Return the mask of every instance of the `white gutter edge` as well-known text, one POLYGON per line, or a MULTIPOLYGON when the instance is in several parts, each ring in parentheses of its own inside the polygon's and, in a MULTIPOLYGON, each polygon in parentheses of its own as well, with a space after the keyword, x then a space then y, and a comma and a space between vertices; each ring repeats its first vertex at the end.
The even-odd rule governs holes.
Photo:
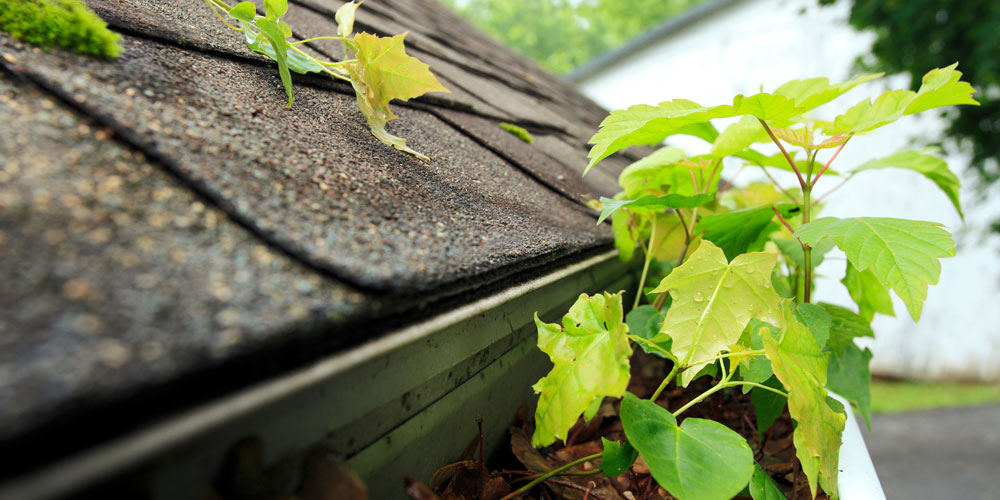
POLYGON ((838 484, 840 498, 844 500, 886 500, 886 498, 856 419, 849 402, 840 396, 831 392, 829 395, 844 405, 847 418, 839 458, 838 467, 839 471, 838 484))

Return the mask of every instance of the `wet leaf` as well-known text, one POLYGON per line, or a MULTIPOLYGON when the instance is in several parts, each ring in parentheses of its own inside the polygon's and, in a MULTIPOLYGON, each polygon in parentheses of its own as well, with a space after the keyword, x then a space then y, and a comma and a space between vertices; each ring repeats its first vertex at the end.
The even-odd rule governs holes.
POLYGON ((621 419, 627 438, 643 457, 657 483, 678 499, 685 500, 728 500, 741 491, 751 478, 754 470, 753 453, 745 440, 738 434, 718 422, 696 418, 688 418, 679 426, 671 413, 650 401, 640 399, 627 392, 622 402, 621 419))
POLYGON ((653 292, 660 293, 670 290, 673 301, 655 341, 672 339, 672 352, 684 364, 696 363, 680 375, 680 382, 684 387, 692 380, 695 373, 708 363, 698 361, 716 356, 738 341, 751 316, 767 320, 777 311, 779 298, 771 287, 770 276, 776 261, 776 254, 761 252, 748 253, 738 256, 730 264, 723 251, 709 241, 704 241, 685 263, 673 269, 653 292))
POLYGON ((764 347, 777 377, 786 388, 789 396, 788 406, 791 416, 797 423, 794 433, 796 453, 807 476, 811 491, 815 497, 818 482, 831 497, 837 497, 838 459, 842 433, 846 422, 846 415, 835 411, 827 402, 827 355, 823 352, 812 331, 800 322, 790 304, 786 303, 784 309, 784 324, 780 342, 770 333, 763 335, 764 347))
POLYGON ((551 371, 533 386, 535 393, 541 393, 535 415, 536 428, 532 440, 533 446, 543 446, 553 443, 557 438, 565 441, 568 431, 582 414, 587 421, 593 418, 604 396, 620 397, 625 391, 629 378, 629 359, 632 351, 627 338, 628 328, 623 321, 621 294, 605 294, 591 297, 583 293, 563 318, 562 325, 543 323, 536 315, 535 320, 539 336, 538 347, 549 356, 554 365, 551 371))
POLYGON ((423 159, 428 158, 406 146, 406 140, 391 134, 385 130, 386 123, 396 117, 389 108, 389 102, 394 99, 407 100, 433 91, 448 92, 430 71, 427 65, 406 54, 404 44, 405 33, 391 37, 380 37, 366 33, 358 33, 348 45, 355 54, 357 62, 347 65, 360 109, 365 116, 372 134, 384 143, 423 159))
POLYGON ((602 437, 601 439, 603 447, 600 468, 605 477, 612 477, 617 476, 629 469, 638 457, 638 451, 626 440, 623 445, 615 441, 610 441, 602 437))
POLYGON ((712 155, 720 158, 736 154, 745 150, 754 143, 769 142, 769 137, 757 118, 750 116, 744 116, 738 121, 730 125, 715 139, 712 149, 712 155))

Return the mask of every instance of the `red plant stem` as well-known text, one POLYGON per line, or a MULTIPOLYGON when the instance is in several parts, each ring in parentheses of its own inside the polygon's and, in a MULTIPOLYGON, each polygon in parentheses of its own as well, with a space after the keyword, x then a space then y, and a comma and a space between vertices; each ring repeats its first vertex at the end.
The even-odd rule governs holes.
POLYGON ((831 157, 823 167, 816 175, 812 180, 810 187, 814 187, 819 179, 823 174, 827 170, 834 160, 836 158, 852 136, 848 136, 848 137, 837 149, 831 157))
POLYGON ((794 234, 794 231, 784 218, 781 216, 776 206, 772 206, 772 208, 775 214, 779 220, 790 232, 794 234))
POLYGON ((764 120, 758 119, 758 120, 774 143, 775 143, 783 154, 796 175, 800 183, 800 187, 805 190, 807 185, 805 180, 791 157, 784 147, 771 130, 764 120))

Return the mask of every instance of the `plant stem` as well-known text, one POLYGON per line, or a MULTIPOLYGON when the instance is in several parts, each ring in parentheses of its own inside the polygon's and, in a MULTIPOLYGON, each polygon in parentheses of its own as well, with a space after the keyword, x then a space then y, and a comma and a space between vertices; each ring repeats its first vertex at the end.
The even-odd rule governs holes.
MULTIPOLYGON (((709 389, 689 402, 673 413, 674 418, 678 416, 691 407, 707 398, 716 392, 729 387, 734 387, 742 385, 747 385, 763 389, 788 397, 788 393, 769 387, 765 385, 752 382, 740 381, 732 381, 726 380, 709 389)), ((728 377, 733 377, 731 372, 728 377)))
MULTIPOLYGON (((804 292, 803 303, 811 303, 812 270, 811 247, 800 240, 804 254, 804 292)), ((802 223, 806 224, 810 222, 811 194, 812 185, 808 185, 803 191, 803 218, 802 223)))
POLYGON ((758 120, 769 136, 778 147, 783 154, 796 175, 803 190, 806 188, 806 183, 795 163, 789 154, 781 143, 773 133, 765 121, 758 118, 758 120))
POLYGON ((772 206, 772 208, 776 216, 783 225, 792 233, 794 233, 794 229, 792 229, 788 222, 782 217, 776 206, 772 206))
POLYGON ((811 181, 810 187, 813 187, 822 175, 828 168, 839 154, 844 147, 853 135, 850 135, 837 149, 831 157, 823 167, 817 174, 815 178, 811 181))
POLYGON ((627 336, 630 340, 647 345, 661 353, 669 359, 673 361, 675 365, 679 365, 677 358, 672 354, 655 343, 649 340, 632 334, 628 334, 627 336))
POLYGON ((651 401, 655 402, 669 383, 678 372, 679 366, 676 362, 672 369, 657 388, 649 399, 651 401))
POLYGON ((754 356, 762 354, 766 354, 764 350, 748 350, 750 351, 745 351, 724 353, 719 355, 689 363, 690 364, 684 368, 689 368, 689 367, 722 359, 739 356, 754 356))
POLYGON ((350 82, 351 79, 333 71, 324 66, 322 62, 303 51, 294 45, 288 45, 291 49, 315 63, 321 67, 323 72, 328 74, 336 79, 344 80, 350 82))
POLYGON ((639 283, 634 303, 632 308, 634 309, 638 307, 641 299, 650 264, 651 264, 653 253, 653 247, 655 239, 656 225, 656 220, 653 216, 651 227, 651 233, 648 242, 648 247, 645 255, 644 264, 639 283))
POLYGON ((510 500, 528 491, 535 486, 552 477, 560 475, 564 471, 588 461, 597 459, 601 457, 603 453, 599 453, 586 456, 562 466, 540 475, 524 486, 513 492, 501 498, 500 500, 510 500))
POLYGON ((310 42, 314 41, 325 40, 339 40, 343 41, 348 39, 346 37, 336 36, 320 36, 316 37, 302 40, 292 43, 291 45, 296 45, 310 42))

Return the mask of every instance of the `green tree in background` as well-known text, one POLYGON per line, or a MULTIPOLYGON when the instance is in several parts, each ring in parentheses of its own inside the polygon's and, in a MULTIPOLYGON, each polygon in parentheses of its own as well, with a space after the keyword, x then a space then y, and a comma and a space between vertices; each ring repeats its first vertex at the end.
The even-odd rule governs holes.
MULTIPOLYGON (((876 38, 870 50, 875 59, 858 61, 864 71, 878 70, 890 73, 908 73, 911 77, 911 88, 919 88, 921 75, 929 68, 945 66, 961 60, 959 69, 964 73, 963 79, 975 85, 981 106, 965 106, 950 110, 944 115, 950 124, 946 134, 972 153, 972 167, 977 174, 983 189, 1000 179, 1000 169, 997 164, 1000 159, 1000 0, 847 0, 853 2, 849 21, 856 29, 874 31, 876 38)), ((839 0, 818 0, 821 5, 829 5, 839 0)), ((996 221, 993 228, 1000 232, 1000 221, 996 221)))
POLYGON ((480 27, 556 74, 566 74, 604 52, 615 49, 632 38, 705 0, 440 0, 480 27))

